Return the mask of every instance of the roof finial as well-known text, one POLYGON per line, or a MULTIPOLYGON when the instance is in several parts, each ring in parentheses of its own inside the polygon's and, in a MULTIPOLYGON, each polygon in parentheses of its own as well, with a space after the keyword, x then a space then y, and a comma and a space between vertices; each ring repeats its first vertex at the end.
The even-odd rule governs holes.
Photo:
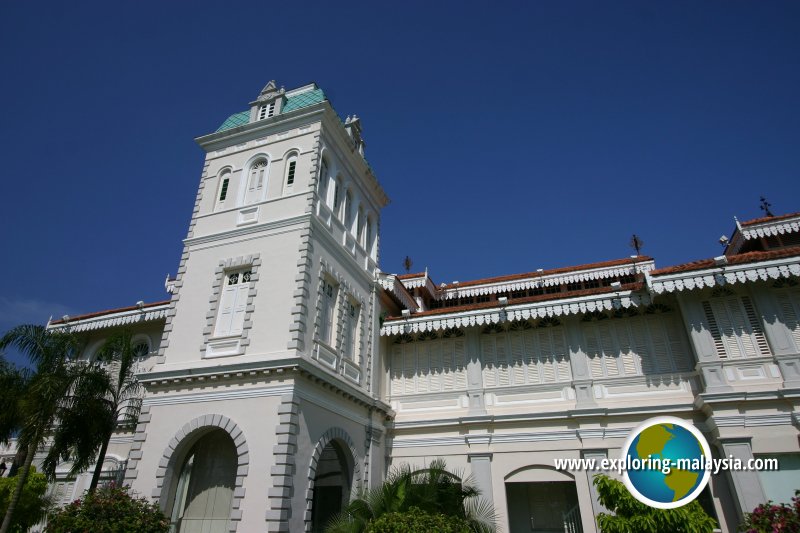
POLYGON ((633 234, 630 240, 629 244, 635 251, 637 256, 641 255, 641 250, 644 246, 644 242, 635 234, 633 234))
POLYGON ((404 257, 403 265, 405 270, 407 274, 410 273, 411 267, 413 266, 413 262, 409 256, 404 257))
POLYGON ((764 213, 766 217, 772 217, 775 215, 771 212, 770 208, 772 207, 770 202, 768 202, 764 196, 760 196, 760 208, 764 213))

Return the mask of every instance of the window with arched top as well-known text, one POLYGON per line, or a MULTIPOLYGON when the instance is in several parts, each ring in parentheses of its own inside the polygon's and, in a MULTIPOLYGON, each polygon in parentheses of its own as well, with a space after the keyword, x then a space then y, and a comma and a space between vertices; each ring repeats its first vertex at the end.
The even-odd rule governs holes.
POLYGON ((365 245, 364 245, 366 252, 369 257, 373 257, 373 229, 371 217, 367 216, 365 224, 365 245))
POLYGON ((346 231, 352 231, 352 193, 348 190, 345 194, 344 217, 343 221, 345 225, 346 231))
POLYGON ((327 205, 328 201, 327 194, 328 190, 329 172, 327 163, 323 160, 321 164, 320 171, 318 189, 319 198, 327 205))
POLYGON ((264 200, 265 195, 268 167, 268 161, 265 159, 259 159, 252 164, 249 171, 243 204, 247 205, 264 200))
POLYGON ((284 193, 288 192, 292 190, 295 182, 295 178, 297 170, 297 166, 298 158, 296 153, 291 153, 286 159, 285 175, 284 182, 284 193))
POLYGON ((230 185, 231 173, 230 169, 224 169, 220 174, 218 195, 217 196, 216 209, 221 209, 225 207, 229 189, 230 185))
POLYGON ((366 244, 363 240, 364 232, 364 225, 365 221, 364 216, 364 210, 360 205, 357 211, 356 230, 356 235, 357 241, 362 247, 366 248, 366 244))
POLYGON ((336 217, 340 217, 341 192, 341 181, 338 177, 334 182, 333 208, 333 212, 336 217))

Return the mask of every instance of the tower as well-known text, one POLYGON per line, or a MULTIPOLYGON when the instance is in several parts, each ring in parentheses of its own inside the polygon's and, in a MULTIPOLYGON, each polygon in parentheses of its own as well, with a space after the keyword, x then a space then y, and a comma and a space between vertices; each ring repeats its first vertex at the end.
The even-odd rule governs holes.
POLYGON ((140 378, 147 391, 125 478, 136 489, 149 492, 181 531, 314 531, 347 500, 351 492, 380 478, 383 466, 382 425, 390 408, 379 400, 380 373, 376 371, 378 231, 381 211, 389 201, 365 159, 360 119, 354 117, 342 122, 320 88, 313 84, 287 91, 270 81, 246 110, 229 117, 216 132, 195 139, 207 154, 155 367, 140 378))

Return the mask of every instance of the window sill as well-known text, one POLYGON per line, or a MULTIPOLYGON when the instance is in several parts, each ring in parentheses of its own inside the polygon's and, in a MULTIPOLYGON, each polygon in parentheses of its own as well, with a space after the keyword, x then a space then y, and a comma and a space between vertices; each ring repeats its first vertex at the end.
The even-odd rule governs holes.
POLYGON ((241 338, 241 334, 233 336, 216 337, 209 339, 206 345, 206 350, 203 358, 206 359, 238 355, 242 355, 241 338))

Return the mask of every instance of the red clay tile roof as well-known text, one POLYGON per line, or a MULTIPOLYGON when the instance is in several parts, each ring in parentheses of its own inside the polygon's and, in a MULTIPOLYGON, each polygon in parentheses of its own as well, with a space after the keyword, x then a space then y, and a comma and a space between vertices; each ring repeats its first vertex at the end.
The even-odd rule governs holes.
MULTIPOLYGON (((600 287, 596 288, 572 291, 561 293, 547 294, 523 298, 509 299, 509 305, 514 305, 539 302, 551 300, 566 299, 623 291, 633 291, 640 290, 644 284, 643 282, 636 282, 632 283, 624 284, 618 289, 614 289, 610 287, 600 287)), ((483 309, 497 308, 500 304, 496 301, 487 302, 430 310, 416 313, 412 313, 411 318, 421 317, 462 312, 483 309)), ((404 319, 405 317, 387 317, 386 322, 404 319)))
POLYGON ((396 275, 397 279, 408 279, 425 277, 426 274, 423 271, 422 273, 418 273, 408 274, 396 275))
MULTIPOLYGON (((120 312, 133 311, 139 309, 137 305, 132 306, 107 310, 69 317, 69 322, 93 318, 101 316, 120 312)), ((165 300, 163 301, 149 303, 145 303, 142 308, 145 309, 168 304, 171 300, 165 300)), ((63 318, 50 322, 51 325, 64 323, 63 318)))
MULTIPOLYGON (((754 262, 764 261, 800 255, 800 246, 768 251, 755 251, 737 255, 727 256, 728 265, 735 264, 744 264, 754 262)), ((650 276, 655 276, 711 268, 716 266, 713 258, 696 261, 655 270, 650 272, 650 276)))
POLYGON ((800 212, 795 213, 769 217, 764 217, 753 219, 744 222, 740 222, 741 226, 747 226, 762 223, 776 221, 800 216, 800 212))
POLYGON ((627 264, 640 263, 653 260, 650 256, 639 256, 638 257, 613 260, 574 266, 551 269, 542 271, 486 278, 462 282, 457 285, 450 284, 445 287, 446 289, 461 288, 468 286, 496 283, 549 275, 558 274, 576 271, 624 265, 627 264))

